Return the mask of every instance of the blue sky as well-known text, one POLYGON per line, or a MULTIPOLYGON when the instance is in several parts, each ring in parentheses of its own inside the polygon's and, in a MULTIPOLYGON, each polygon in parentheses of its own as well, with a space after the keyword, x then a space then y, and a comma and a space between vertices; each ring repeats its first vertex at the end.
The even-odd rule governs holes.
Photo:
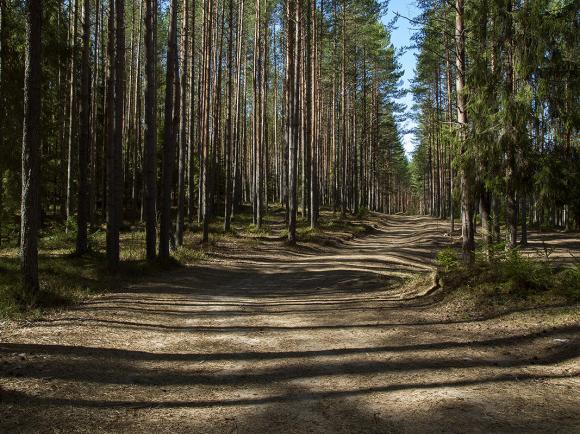
MULTIPOLYGON (((395 47, 398 49, 412 45, 411 37, 414 32, 412 25, 407 19, 399 18, 392 32, 392 41, 395 47)), ((391 21, 397 12, 402 15, 409 18, 415 18, 419 13, 415 1, 395 0, 390 0, 388 15, 382 20, 386 23, 391 21)), ((399 60, 405 73, 403 77, 404 86, 407 90, 410 86, 410 82, 413 78, 416 64, 415 50, 406 50, 399 60)), ((408 155, 413 151, 414 147, 412 134, 406 134, 403 139, 405 149, 408 155)), ((412 105, 412 96, 408 93, 402 102, 410 109, 412 105)), ((402 127, 404 129, 412 128, 414 124, 411 120, 407 120, 402 127)))

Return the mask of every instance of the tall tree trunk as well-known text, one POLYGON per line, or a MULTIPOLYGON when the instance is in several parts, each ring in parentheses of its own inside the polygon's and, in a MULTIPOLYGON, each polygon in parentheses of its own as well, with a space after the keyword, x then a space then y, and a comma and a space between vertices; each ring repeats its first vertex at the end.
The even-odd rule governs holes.
POLYGON ((268 202, 268 187, 267 183, 268 177, 268 136, 267 107, 268 70, 269 40, 268 38, 269 34, 268 26, 269 20, 269 8, 266 1, 265 14, 263 20, 263 24, 261 50, 261 70, 260 74, 261 78, 260 95, 260 134, 259 153, 260 161, 258 183, 259 193, 258 221, 261 228, 264 212, 264 210, 267 214, 268 202))
POLYGON ((332 194, 333 212, 337 213, 337 205, 339 202, 339 174, 339 154, 337 146, 336 130, 337 118, 336 120, 337 104, 337 72, 338 32, 337 30, 338 26, 337 0, 333 0, 333 35, 332 76, 332 88, 331 131, 331 141, 333 161, 332 180, 332 194))
MULTIPOLYGON (((242 144, 242 132, 244 129, 242 123, 246 118, 242 119, 242 104, 240 104, 242 88, 241 89, 242 72, 245 68, 245 56, 243 56, 245 49, 243 36, 244 32, 244 0, 240 0, 238 16, 238 23, 236 49, 237 56, 236 63, 236 86, 235 107, 234 111, 235 119, 234 126, 235 130, 234 137, 233 161, 232 198, 231 214, 233 215, 235 208, 239 205, 241 194, 241 165, 240 161, 242 152, 241 148, 242 144)), ((247 82, 248 81, 244 81, 244 89, 247 82)))
POLYGON ((100 77, 99 76, 99 61, 102 48, 100 37, 102 33, 101 14, 101 0, 95 0, 95 22, 93 34, 94 42, 94 60, 95 64, 91 78, 90 129, 91 134, 90 141, 90 148, 89 152, 90 168, 89 201, 89 223, 92 229, 97 227, 97 218, 96 207, 98 190, 97 185, 98 163, 99 156, 98 149, 98 135, 97 131, 102 131, 98 122, 98 89, 100 77))
POLYGON ((346 218, 347 200, 346 182, 347 176, 346 162, 347 144, 347 111, 346 78, 346 0, 343 0, 342 5, 342 50, 341 73, 341 147, 340 152, 341 156, 340 161, 340 167, 341 179, 340 185, 341 218, 346 218))
POLYGON ((175 160, 175 154, 176 132, 174 128, 174 112, 177 56, 177 28, 178 0, 172 0, 171 5, 167 57, 167 70, 165 96, 164 127, 162 185, 162 197, 160 223, 159 256, 160 260, 168 260, 170 256, 171 230, 171 198, 175 160))
MULTIPOLYGON (((521 239, 520 243, 522 247, 526 247, 528 243, 528 221, 527 223, 528 215, 528 200, 527 195, 525 192, 522 194, 521 205, 521 222, 522 230, 521 239)), ((565 220, 566 230, 568 230, 568 220, 569 222, 568 213, 565 206, 566 215, 565 220)))
MULTIPOLYGON (((456 27, 455 31, 456 47, 456 62, 457 76, 456 80, 457 102, 457 111, 458 131, 462 155, 468 153, 466 140, 467 128, 467 108, 465 94, 465 39, 464 16, 464 0, 456 0, 456 27)), ((461 174, 461 185, 462 231, 462 240, 463 261, 469 264, 473 263, 475 246, 474 237, 474 225, 472 195, 472 181, 470 177, 473 164, 468 156, 463 163, 461 174)))
POLYGON ((310 147, 311 143, 312 105, 311 107, 312 96, 311 92, 312 88, 311 76, 312 70, 311 55, 312 45, 311 22, 311 6, 312 0, 308 0, 300 5, 306 10, 302 15, 301 34, 302 47, 301 48, 301 63, 304 69, 301 75, 301 116, 302 177, 302 217, 309 220, 310 202, 310 182, 311 158, 310 147))
POLYGON ((299 56, 300 36, 297 27, 300 22, 300 1, 292 0, 286 0, 287 51, 287 97, 288 101, 287 116, 287 136, 289 153, 288 160, 288 200, 289 204, 288 233, 288 243, 292 245, 296 243, 297 198, 297 164, 298 142, 298 132, 300 73, 299 56))
POLYGON ((233 48, 234 44, 233 40, 234 34, 234 0, 229 0, 229 28, 228 51, 227 61, 228 67, 228 88, 227 92, 228 96, 227 113, 227 136, 224 144, 225 162, 225 176, 224 207, 224 231, 229 231, 231 220, 232 188, 231 173, 233 140, 233 76, 233 48))
POLYGON ((144 209, 146 228, 146 256, 149 261, 155 260, 156 256, 157 227, 156 222, 157 193, 156 158, 157 128, 157 116, 156 55, 156 41, 157 18, 157 0, 146 0, 146 7, 145 24, 146 28, 145 39, 146 61, 145 67, 146 71, 145 116, 145 139, 143 161, 144 183, 144 209))
MULTIPOLYGON (((450 57, 451 48, 448 39, 447 33, 444 33, 445 49, 446 74, 447 92, 447 121, 449 125, 452 125, 453 120, 452 77, 452 70, 450 57)), ((455 228, 455 210, 453 193, 454 183, 454 168, 451 149, 451 142, 448 143, 449 151, 449 183, 448 190, 449 214, 451 223, 450 228, 451 235, 453 235, 455 228)), ((445 10, 445 21, 447 18, 447 7, 445 10)))
POLYGON ((261 71, 262 73, 261 64, 261 44, 262 40, 261 27, 261 0, 255 0, 255 17, 254 40, 253 67, 253 101, 252 124, 253 139, 252 144, 252 192, 253 222, 259 229, 262 223, 261 216, 262 201, 261 195, 262 191, 261 186, 262 161, 261 154, 261 114, 261 71))
POLYGON ((493 242, 500 242, 501 238, 501 223, 500 219, 501 209, 501 203, 499 195, 492 195, 492 201, 491 206, 493 214, 492 230, 493 234, 492 238, 493 242))
POLYGON ((81 88, 80 132, 78 148, 78 200, 76 250, 77 254, 82 254, 88 251, 87 225, 89 210, 89 195, 88 174, 90 170, 89 151, 91 144, 91 115, 90 111, 91 77, 91 73, 89 60, 90 40, 90 0, 84 0, 83 37, 82 57, 81 88))
POLYGON ((203 94, 201 106, 202 106, 201 141, 200 170, 201 172, 200 199, 202 222, 202 242, 206 244, 209 240, 210 199, 209 194, 209 171, 210 163, 209 159, 210 137, 210 112, 211 108, 210 104, 211 90, 211 67, 213 16, 213 0, 209 0, 204 3, 204 39, 203 48, 204 56, 203 63, 204 67, 203 76, 203 94))
POLYGON ((66 213, 67 221, 72 215, 73 185, 73 165, 74 161, 73 154, 73 144, 76 136, 77 116, 77 97, 76 84, 77 80, 76 65, 76 43, 77 33, 79 0, 70 0, 70 7, 74 9, 73 17, 73 21, 71 26, 70 39, 71 56, 70 63, 70 71, 69 110, 68 141, 67 168, 66 213))
MULTIPOLYGON (((108 222, 107 229, 107 259, 109 268, 114 269, 118 268, 120 257, 120 250, 119 237, 122 218, 123 197, 123 176, 122 172, 123 154, 124 109, 125 73, 125 25, 124 21, 125 9, 125 0, 114 0, 115 21, 114 36, 115 48, 114 67, 114 132, 110 151, 109 180, 108 222)), ((113 13, 112 7, 109 13, 113 13)), ((113 57, 110 62, 113 63, 113 57)))
POLYGON ((109 0, 108 32, 107 53, 108 58, 106 107, 107 112, 106 119, 107 138, 106 143, 107 156, 106 175, 107 180, 106 185, 107 198, 106 202, 107 214, 107 229, 106 242, 107 258, 111 255, 110 265, 114 267, 114 248, 115 238, 118 238, 118 229, 116 229, 115 216, 115 207, 116 193, 115 164, 114 159, 116 158, 115 151, 115 73, 115 0, 109 0))
POLYGON ((191 224, 193 221, 195 213, 195 173, 194 169, 195 161, 195 155, 194 150, 197 142, 196 138, 198 133, 197 125, 197 121, 196 102, 195 94, 196 82, 196 63, 195 59, 196 49, 196 0, 192 0, 191 25, 192 42, 191 55, 191 59, 190 112, 190 126, 188 142, 189 150, 188 154, 189 158, 188 165, 189 165, 188 178, 188 218, 191 224))
POLYGON ((178 176, 178 197, 177 216, 176 233, 175 237, 177 246, 182 246, 185 222, 186 204, 185 180, 186 170, 186 158, 188 146, 187 111, 187 101, 188 93, 187 84, 189 47, 189 0, 183 0, 183 8, 184 12, 182 29, 183 47, 183 61, 181 85, 181 94, 182 99, 181 106, 181 131, 179 139, 178 176))
POLYGON ((26 46, 24 92, 24 108, 22 158, 22 186, 21 209, 21 243, 20 250, 24 297, 32 303, 39 290, 38 269, 38 236, 40 213, 39 193, 41 125, 41 46, 42 0, 28 0, 26 7, 26 46))
POLYGON ((310 112, 313 117, 312 120, 310 135, 311 140, 310 145, 311 154, 310 161, 310 178, 311 182, 310 187, 311 196, 310 203, 310 224, 313 229, 317 227, 319 210, 318 171, 319 126, 318 121, 319 117, 318 90, 318 42, 317 15, 316 0, 313 0, 311 6, 312 45, 311 46, 311 76, 309 77, 311 84, 311 108, 310 112))
POLYGON ((515 109, 513 102, 516 84, 514 78, 514 43, 512 9, 512 0, 507 0, 507 21, 505 38, 508 52, 507 57, 506 72, 505 70, 506 82, 505 90, 508 100, 508 112, 506 163, 505 173, 506 183, 506 213, 507 243, 510 248, 515 248, 517 244, 518 203, 517 201, 515 184, 516 166, 516 126, 514 125, 515 109))
POLYGON ((493 244, 491 222, 490 216, 491 212, 491 195, 482 185, 482 189, 480 197, 480 211, 482 230, 482 235, 485 246, 489 255, 491 245, 493 244))
MULTIPOLYGON (((7 116, 6 109, 4 77, 4 70, 5 60, 4 58, 6 46, 5 37, 5 7, 5 0, 0 0, 0 149, 4 149, 5 131, 5 120, 7 116)), ((4 213, 3 194, 3 179, 4 169, 3 165, 0 165, 0 248, 2 245, 2 233, 4 213)))

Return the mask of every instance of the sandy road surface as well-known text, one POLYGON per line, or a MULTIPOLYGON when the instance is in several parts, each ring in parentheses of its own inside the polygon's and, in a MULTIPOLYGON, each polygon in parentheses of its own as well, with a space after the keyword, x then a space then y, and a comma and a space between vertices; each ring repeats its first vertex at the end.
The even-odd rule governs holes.
POLYGON ((0 329, 0 432, 217 432, 222 433, 387 432, 580 432, 579 356, 580 328, 575 314, 549 324, 544 310, 523 316, 515 314, 484 320, 462 320, 450 314, 438 293, 425 296, 424 289, 401 285, 402 278, 418 271, 429 271, 436 250, 448 242, 436 220, 398 216, 382 221, 375 232, 334 249, 307 248, 291 252, 279 245, 265 243, 243 257, 217 258, 215 263, 172 272, 143 284, 91 300, 82 306, 27 325, 0 329))

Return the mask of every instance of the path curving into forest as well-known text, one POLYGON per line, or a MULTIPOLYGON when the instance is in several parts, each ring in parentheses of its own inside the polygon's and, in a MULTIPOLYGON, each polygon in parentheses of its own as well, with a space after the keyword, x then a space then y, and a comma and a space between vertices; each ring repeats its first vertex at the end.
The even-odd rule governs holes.
POLYGON ((542 311, 532 317, 515 314, 480 320, 456 319, 439 292, 427 294, 429 277, 414 285, 402 284, 404 278, 417 273, 430 273, 435 252, 448 243, 443 224, 427 217, 392 216, 374 223, 374 232, 333 248, 282 249, 280 244, 264 242, 245 256, 216 256, 211 263, 168 273, 147 283, 101 297, 41 321, 0 331, 0 423, 6 432, 50 432, 51 425, 64 432, 214 432, 218 433, 391 432, 570 432, 580 430, 579 382, 580 330, 574 318, 565 318, 556 324, 544 323, 542 311))

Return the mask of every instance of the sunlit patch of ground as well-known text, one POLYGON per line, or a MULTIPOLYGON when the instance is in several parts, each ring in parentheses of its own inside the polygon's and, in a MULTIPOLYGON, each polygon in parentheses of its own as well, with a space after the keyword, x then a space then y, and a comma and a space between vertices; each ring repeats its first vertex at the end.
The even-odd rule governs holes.
POLYGON ((287 247, 274 231, 258 234, 250 252, 242 246, 227 251, 219 243, 237 243, 225 236, 194 265, 159 274, 121 290, 90 299, 81 305, 26 324, 6 324, 0 333, 0 432, 246 432, 250 433, 361 432, 574 432, 580 429, 579 381, 580 331, 578 306, 503 312, 477 318, 464 315, 446 290, 431 290, 435 252, 450 243, 442 223, 426 217, 370 217, 367 225, 375 227, 358 237, 341 236, 336 244, 326 245, 305 238, 297 248, 287 247))

